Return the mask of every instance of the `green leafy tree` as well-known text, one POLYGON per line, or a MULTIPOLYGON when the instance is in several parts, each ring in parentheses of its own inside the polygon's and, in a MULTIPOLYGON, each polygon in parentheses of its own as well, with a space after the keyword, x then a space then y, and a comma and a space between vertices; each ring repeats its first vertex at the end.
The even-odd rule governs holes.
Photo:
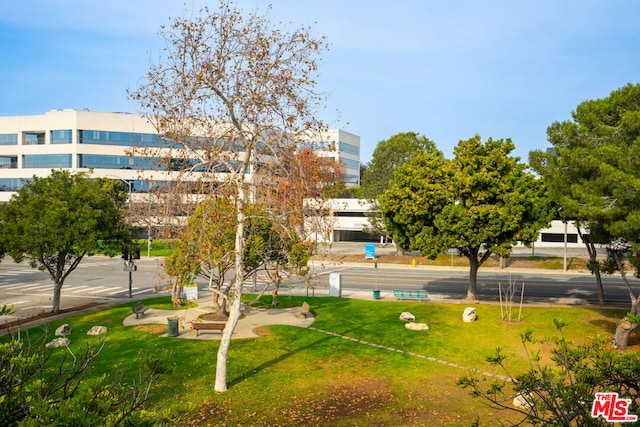
POLYGON ((86 381, 86 376, 106 344, 104 340, 90 341, 79 351, 70 347, 55 349, 45 348, 50 335, 46 332, 35 339, 26 331, 0 343, 0 409, 3 426, 86 425, 114 426, 121 425, 153 425, 154 414, 150 412, 144 413, 140 411, 147 400, 153 379, 159 372, 151 370, 151 366, 144 365, 139 378, 131 380, 123 378, 122 372, 117 371, 112 375, 86 381))
POLYGON ((503 349, 497 348, 495 353, 487 358, 488 362, 503 369, 508 381, 483 378, 477 375, 467 375, 458 380, 458 385, 469 390, 470 394, 492 408, 522 414, 522 421, 516 425, 569 426, 602 426, 611 424, 601 418, 593 418, 590 413, 596 392, 617 392, 620 398, 631 399, 629 413, 638 414, 640 399, 640 360, 635 353, 613 352, 601 338, 593 338, 588 344, 574 345, 565 338, 563 330, 567 325, 559 319, 554 321, 560 337, 548 338, 541 343, 551 348, 552 367, 542 363, 540 353, 542 349, 538 347, 532 329, 525 330, 521 335, 524 352, 529 362, 529 368, 525 373, 513 376, 505 366, 505 360, 508 356, 503 349), (517 396, 518 405, 514 405, 514 396, 517 396))
POLYGON ((379 142, 373 152, 371 161, 361 167, 361 177, 360 196, 368 200, 371 207, 366 215, 369 221, 369 226, 364 230, 373 234, 387 235, 382 219, 378 202, 378 197, 389 188, 395 172, 399 167, 408 163, 417 155, 423 153, 438 154, 439 152, 434 142, 414 132, 397 133, 388 139, 379 142))
POLYGON ((89 179, 86 173, 73 174, 62 170, 53 170, 49 176, 42 178, 33 176, 33 180, 24 185, 0 211, 0 239, 8 254, 17 262, 28 259, 32 267, 47 271, 54 282, 52 312, 57 313, 60 308, 61 290, 65 280, 81 261, 85 255, 91 255, 103 241, 113 241, 111 256, 115 255, 121 246, 122 240, 128 237, 123 219, 125 211, 124 206, 127 194, 117 182, 106 179, 89 179))
POLYGON ((386 227, 398 245, 404 250, 419 251, 424 255, 433 258, 451 248, 456 248, 469 259, 470 271, 467 299, 475 299, 477 274, 479 268, 493 253, 505 257, 510 254, 512 246, 518 241, 527 244, 536 240, 538 231, 549 223, 553 213, 541 182, 528 172, 518 158, 509 156, 515 145, 509 140, 489 140, 485 143, 477 136, 458 144, 454 151, 454 160, 447 160, 440 154, 425 153, 415 157, 406 165, 398 168, 390 187, 380 196, 380 205, 386 227))
POLYGON ((14 306, 12 305, 7 305, 5 304, 0 307, 0 316, 2 316, 10 314, 14 312, 14 306))
MULTIPOLYGON (((199 204, 188 221, 186 230, 176 247, 176 252, 165 259, 165 270, 170 276, 175 277, 178 286, 186 286, 196 275, 208 279, 214 294, 214 300, 218 309, 223 308, 220 299, 227 300, 235 278, 226 284, 225 275, 235 266, 235 255, 234 251, 236 218, 234 207, 228 199, 211 198, 199 204)), ((252 205, 247 212, 247 221, 244 231, 245 249, 243 266, 244 270, 243 279, 248 279, 261 270, 268 274, 274 286, 272 304, 276 305, 278 289, 283 280, 283 275, 295 274, 305 276, 308 272, 309 248, 299 237, 295 231, 273 220, 272 215, 258 206, 252 205)))
POLYGON ((371 159, 362 169, 362 176, 361 189, 363 197, 373 200, 389 188, 391 182, 396 171, 399 167, 408 163, 418 154, 425 153, 438 154, 439 152, 434 142, 430 140, 426 137, 414 132, 397 133, 388 139, 378 142, 371 159))
MULTIPOLYGON (((269 285, 273 286, 272 294, 272 305, 276 306, 279 289, 286 278, 292 275, 305 277, 309 271, 307 264, 310 257, 310 245, 301 240, 298 234, 290 228, 285 226, 266 212, 254 207, 247 224, 245 239, 247 243, 245 254, 245 270, 248 277, 259 271, 265 272, 270 280, 264 290, 266 291, 269 285)), ((260 294, 256 299, 260 298, 260 294)))
MULTIPOLYGON (((598 261, 596 244, 607 244, 619 238, 631 243, 639 241, 640 233, 640 86, 630 84, 612 92, 608 97, 582 102, 573 113, 571 120, 553 123, 547 130, 549 140, 553 146, 552 152, 533 151, 530 155, 530 163, 546 183, 551 199, 560 206, 564 215, 575 220, 578 227, 588 229, 588 235, 580 234, 591 258, 589 265, 596 278, 599 301, 604 304, 604 292, 600 275, 602 271, 611 271, 611 267, 617 268, 611 256, 603 263, 598 261)), ((637 295, 625 279, 632 305, 631 314, 636 316, 640 309, 637 295)))

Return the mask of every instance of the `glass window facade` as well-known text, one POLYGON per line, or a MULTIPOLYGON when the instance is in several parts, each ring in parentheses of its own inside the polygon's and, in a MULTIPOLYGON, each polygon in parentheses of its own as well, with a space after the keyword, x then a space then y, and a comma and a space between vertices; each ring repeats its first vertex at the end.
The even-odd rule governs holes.
POLYGON ((21 189, 24 184, 31 179, 15 178, 0 178, 0 191, 17 191, 21 189))
POLYGON ((339 150, 349 154, 358 155, 360 154, 360 150, 359 147, 347 143, 341 142, 339 142, 339 150))
POLYGON ((90 130, 79 130, 78 135, 78 140, 80 144, 91 144, 108 145, 127 146, 150 147, 162 147, 167 145, 165 141, 162 140, 160 136, 156 134, 152 134, 125 132, 117 132, 90 130))
POLYGON ((359 169, 360 167, 360 165, 358 161, 347 159, 341 159, 341 162, 345 164, 348 168, 355 169, 359 169))
POLYGON ((161 170, 166 168, 158 158, 147 157, 147 158, 125 156, 109 155, 98 155, 80 154, 78 157, 78 167, 81 168, 106 169, 134 169, 157 170, 161 170))
POLYGON ((16 134, 0 134, 0 145, 17 145, 18 143, 18 135, 16 134))
POLYGON ((72 144, 72 130, 53 130, 50 135, 51 143, 54 144, 72 144))
POLYGON ((25 132, 24 135, 24 139, 23 144, 26 145, 41 145, 45 144, 45 133, 43 132, 25 132))
POLYGON ((42 155, 23 155, 23 167, 26 168, 72 168, 72 158, 71 154, 44 154, 42 155))
POLYGON ((0 158, 0 168, 3 169, 16 169, 17 167, 17 156, 3 156, 1 157, 0 158))

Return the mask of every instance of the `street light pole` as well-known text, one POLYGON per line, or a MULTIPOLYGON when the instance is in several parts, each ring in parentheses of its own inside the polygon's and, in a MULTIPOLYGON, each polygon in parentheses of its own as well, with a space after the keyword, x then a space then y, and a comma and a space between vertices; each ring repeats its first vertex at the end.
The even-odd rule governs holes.
MULTIPOLYGON (((132 272, 138 270, 134 262, 134 248, 131 243, 123 255, 124 263, 124 271, 129 272, 128 277, 129 281, 128 285, 129 291, 129 298, 132 298, 132 272)), ((132 188, 134 181, 133 179, 125 179, 120 177, 107 175, 106 178, 113 179, 117 179, 126 184, 128 189, 127 211, 130 219, 131 213, 131 208, 132 204, 131 200, 132 192, 132 188)))
POLYGON ((564 254, 563 271, 567 272, 567 230, 567 222, 565 218, 564 225, 564 254))
MULTIPOLYGON (((132 272, 137 270, 134 261, 134 249, 133 245, 130 245, 127 251, 124 264, 124 270, 128 272, 128 279, 129 298, 132 298, 132 272)), ((127 206, 128 214, 131 215, 131 200, 133 180, 126 180, 122 178, 118 178, 128 186, 128 199, 127 206)))

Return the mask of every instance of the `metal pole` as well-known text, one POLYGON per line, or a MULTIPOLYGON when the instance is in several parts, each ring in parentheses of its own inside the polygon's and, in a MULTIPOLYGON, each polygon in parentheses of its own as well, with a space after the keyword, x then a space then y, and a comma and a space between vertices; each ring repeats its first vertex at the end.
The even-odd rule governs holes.
POLYGON ((565 273, 567 270, 567 223, 565 219, 564 226, 564 261, 563 266, 565 273))
POLYGON ((131 267, 133 266, 132 255, 130 251, 129 256, 128 268, 129 278, 129 297, 132 298, 132 272, 133 268, 131 267))
POLYGON ((378 268, 377 262, 377 258, 378 257, 374 258, 375 277, 375 289, 378 290, 378 272, 377 268, 378 268))

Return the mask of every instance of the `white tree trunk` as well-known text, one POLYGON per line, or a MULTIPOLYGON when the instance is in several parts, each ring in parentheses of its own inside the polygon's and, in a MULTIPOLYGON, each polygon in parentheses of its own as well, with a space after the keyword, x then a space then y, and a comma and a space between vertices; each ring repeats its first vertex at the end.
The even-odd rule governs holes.
POLYGON ((237 223, 235 241, 235 280, 234 287, 229 294, 230 307, 229 308, 229 316, 225 328, 222 333, 220 345, 217 355, 216 373, 214 389, 215 392, 223 392, 227 391, 226 372, 227 374, 227 357, 233 332, 234 332, 238 321, 240 317, 240 312, 244 275, 244 229, 246 217, 245 213, 246 197, 244 185, 244 175, 239 180, 236 205, 237 211, 237 223))
POLYGON ((229 316, 224 330, 223 331, 217 356, 216 372, 214 390, 216 392, 227 392, 227 384, 226 379, 227 375, 227 357, 232 335, 240 317, 240 310, 241 300, 238 298, 234 298, 231 303, 229 316))

